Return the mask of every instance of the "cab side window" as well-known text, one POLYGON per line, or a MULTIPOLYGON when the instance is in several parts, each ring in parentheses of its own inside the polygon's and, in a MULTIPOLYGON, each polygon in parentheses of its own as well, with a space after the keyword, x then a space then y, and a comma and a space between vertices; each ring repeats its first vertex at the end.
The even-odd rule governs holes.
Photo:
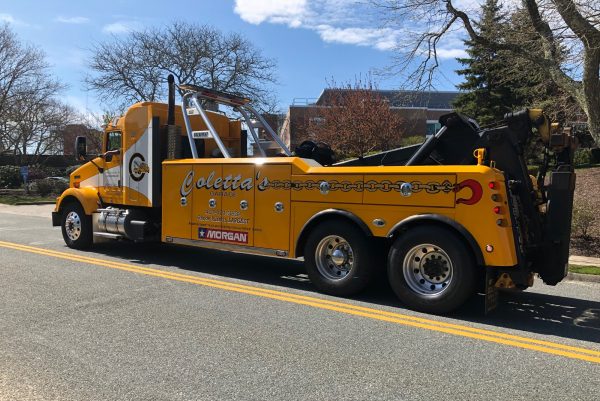
POLYGON ((106 152, 121 149, 122 145, 121 144, 121 140, 122 136, 121 132, 115 131, 116 132, 111 132, 107 133, 106 140, 106 152))

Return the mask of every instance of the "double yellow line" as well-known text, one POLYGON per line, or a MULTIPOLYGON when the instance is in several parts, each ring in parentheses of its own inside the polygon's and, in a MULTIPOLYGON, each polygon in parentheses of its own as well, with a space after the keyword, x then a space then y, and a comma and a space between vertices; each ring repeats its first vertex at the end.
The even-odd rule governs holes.
POLYGON ((8 242, 0 241, 0 247, 67 260, 74 261, 177 281, 209 287, 317 308, 407 326, 510 346, 596 363, 600 363, 600 351, 567 345, 457 324, 449 323, 345 303, 307 296, 218 280, 183 274, 129 264, 95 258, 82 255, 51 250, 8 242))

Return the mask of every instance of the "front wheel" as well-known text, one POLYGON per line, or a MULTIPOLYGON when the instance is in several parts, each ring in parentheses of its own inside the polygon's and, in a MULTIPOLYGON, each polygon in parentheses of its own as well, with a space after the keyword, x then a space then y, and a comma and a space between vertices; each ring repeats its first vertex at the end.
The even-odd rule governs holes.
POLYGON ((90 247, 92 243, 92 221, 91 216, 85 214, 84 210, 79 203, 72 202, 64 206, 62 213, 62 232, 63 238, 67 246, 76 249, 84 249, 90 247))
POLYGON ((428 313, 441 314, 450 312, 461 306, 475 291, 475 265, 471 253, 460 238, 453 232, 444 228, 433 226, 423 226, 410 229, 399 236, 391 247, 388 259, 388 278, 391 286, 400 300, 412 309, 428 313))

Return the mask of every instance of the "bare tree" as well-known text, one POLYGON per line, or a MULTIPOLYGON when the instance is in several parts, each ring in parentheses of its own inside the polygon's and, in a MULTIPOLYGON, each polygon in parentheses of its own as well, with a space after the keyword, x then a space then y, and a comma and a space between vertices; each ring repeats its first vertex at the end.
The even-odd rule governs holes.
POLYGON ((411 36, 411 40, 404 41, 405 45, 399 45, 396 67, 412 71, 409 77, 419 87, 430 85, 439 64, 438 54, 443 41, 456 34, 457 30, 464 31, 472 41, 498 51, 505 51, 517 58, 528 60, 543 69, 562 90, 573 97, 587 116, 589 129, 596 142, 600 144, 600 6, 598 2, 586 0, 520 0, 520 9, 524 10, 535 37, 497 38, 487 38, 480 35, 473 26, 478 17, 477 13, 459 5, 469 3, 458 0, 370 0, 385 13, 387 22, 411 36), (541 43, 541 52, 530 52, 528 46, 533 41, 541 43))
POLYGON ((51 151, 55 145, 56 139, 51 130, 61 121, 65 123, 69 108, 55 100, 58 94, 65 86, 49 74, 49 65, 45 59, 45 54, 36 47, 22 44, 7 24, 0 29, 0 86, 0 150, 12 153, 18 161, 18 155, 27 154, 41 154, 51 151))
POLYGON ((402 135, 401 128, 403 119, 391 110, 388 101, 378 93, 373 83, 370 79, 365 82, 357 80, 353 83, 347 83, 340 85, 332 83, 323 96, 324 102, 312 115, 308 116, 307 131, 310 138, 330 144, 340 157, 362 157, 373 151, 386 150, 400 144, 402 135))
POLYGON ((165 27, 135 31, 124 37, 113 37, 110 41, 98 43, 91 49, 91 59, 89 65, 93 73, 85 79, 88 88, 97 92, 103 101, 114 103, 115 98, 122 100, 124 104, 139 101, 154 101, 165 97, 167 74, 174 74, 177 84, 195 84, 219 90, 232 92, 258 101, 262 109, 266 111, 272 108, 275 102, 270 88, 276 81, 274 70, 277 63, 266 57, 249 41, 237 33, 225 34, 210 26, 177 22, 165 27))
POLYGON ((62 137, 61 133, 64 129, 64 126, 74 121, 76 117, 76 113, 74 109, 53 99, 23 108, 14 131, 15 135, 14 147, 13 151, 15 155, 28 155, 39 156, 45 154, 58 154, 62 152, 62 137))

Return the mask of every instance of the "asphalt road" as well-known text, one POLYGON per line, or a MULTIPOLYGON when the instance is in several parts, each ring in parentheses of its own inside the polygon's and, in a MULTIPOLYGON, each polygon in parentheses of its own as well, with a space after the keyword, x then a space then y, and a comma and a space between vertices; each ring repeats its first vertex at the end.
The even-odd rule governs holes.
POLYGON ((483 299, 476 297, 454 316, 445 318, 416 313, 403 308, 383 281, 355 299, 329 297, 315 292, 298 262, 178 247, 120 244, 100 246, 87 253, 65 248, 58 228, 52 228, 44 213, 0 208, 0 400, 424 400, 600 400, 600 283, 564 282, 555 287, 538 285, 524 293, 503 294, 499 309, 489 316, 483 316, 483 299))

